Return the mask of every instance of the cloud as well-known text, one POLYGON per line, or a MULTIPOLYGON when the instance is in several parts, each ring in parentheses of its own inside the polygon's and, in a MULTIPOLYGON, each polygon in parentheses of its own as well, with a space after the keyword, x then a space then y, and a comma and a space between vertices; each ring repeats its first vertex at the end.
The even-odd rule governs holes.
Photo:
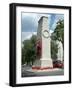
POLYGON ((22 13, 22 32, 28 32, 33 31, 37 31, 38 23, 35 15, 32 14, 22 13))
POLYGON ((22 13, 22 32, 28 32, 33 31, 31 32, 36 32, 38 27, 38 22, 41 17, 44 16, 50 17, 50 15, 48 14, 44 14, 32 13, 22 13))
MULTIPOLYGON (((22 39, 22 42, 27 39, 29 39, 33 36, 31 35, 37 35, 37 32, 22 32, 22 37, 21 35, 22 39)), ((51 33, 55 32, 52 30, 50 30, 49 34, 50 33, 51 36, 51 33)))
POLYGON ((64 15, 62 14, 51 14, 50 21, 50 29, 54 30, 56 26, 56 24, 59 20, 60 19, 64 19, 64 15))
POLYGON ((22 42, 27 39, 29 39, 33 36, 31 35, 37 35, 37 32, 22 32, 22 37, 21 35, 22 39, 22 42))
MULTIPOLYGON (((53 33, 56 26, 57 21, 60 19, 64 19, 64 15, 62 14, 44 14, 40 13, 42 14, 38 13, 22 13, 22 17, 21 22, 22 20, 21 24, 22 36, 21 35, 22 41, 22 42, 27 39, 29 39, 33 36, 31 35, 37 35, 38 23, 39 19, 43 16, 47 16, 48 18, 48 22, 49 28, 48 26, 50 34, 51 35, 53 33)), ((22 45, 23 47, 23 44, 22 45)))

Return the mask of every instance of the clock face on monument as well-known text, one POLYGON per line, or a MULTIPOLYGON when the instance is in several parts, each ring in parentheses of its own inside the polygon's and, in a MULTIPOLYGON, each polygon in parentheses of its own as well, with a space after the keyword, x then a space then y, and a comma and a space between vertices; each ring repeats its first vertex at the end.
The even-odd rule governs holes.
POLYGON ((43 37, 45 38, 49 38, 49 31, 48 30, 44 30, 42 33, 43 37))

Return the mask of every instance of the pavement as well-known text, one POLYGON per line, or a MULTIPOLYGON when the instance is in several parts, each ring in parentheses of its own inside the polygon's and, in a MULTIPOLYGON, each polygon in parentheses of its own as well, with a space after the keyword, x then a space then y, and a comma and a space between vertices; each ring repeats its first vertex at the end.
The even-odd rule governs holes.
POLYGON ((45 70, 32 70, 31 66, 27 66, 25 65, 23 66, 22 67, 22 77, 27 77, 40 76, 51 76, 64 75, 64 69, 57 68, 45 70))

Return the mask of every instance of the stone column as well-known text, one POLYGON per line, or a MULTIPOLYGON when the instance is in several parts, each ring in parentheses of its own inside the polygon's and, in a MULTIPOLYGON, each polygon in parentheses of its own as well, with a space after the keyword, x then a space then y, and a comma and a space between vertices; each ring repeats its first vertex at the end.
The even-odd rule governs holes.
POLYGON ((51 56, 51 50, 50 46, 52 45, 50 45, 51 41, 50 43, 51 38, 50 40, 49 28, 48 21, 48 17, 42 16, 44 17, 41 17, 38 23, 37 37, 37 42, 40 41, 41 43, 41 57, 35 61, 34 66, 34 67, 38 67, 44 69, 54 68, 53 67, 51 56))

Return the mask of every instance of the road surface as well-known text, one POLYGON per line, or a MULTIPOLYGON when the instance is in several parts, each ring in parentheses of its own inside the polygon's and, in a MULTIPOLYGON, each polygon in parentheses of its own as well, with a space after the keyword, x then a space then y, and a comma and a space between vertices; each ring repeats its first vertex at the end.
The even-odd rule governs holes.
POLYGON ((22 66, 22 77, 28 77, 41 76, 51 76, 64 75, 64 69, 57 70, 53 71, 55 70, 51 71, 41 71, 37 72, 37 71, 34 72, 31 68, 30 66, 22 66))

